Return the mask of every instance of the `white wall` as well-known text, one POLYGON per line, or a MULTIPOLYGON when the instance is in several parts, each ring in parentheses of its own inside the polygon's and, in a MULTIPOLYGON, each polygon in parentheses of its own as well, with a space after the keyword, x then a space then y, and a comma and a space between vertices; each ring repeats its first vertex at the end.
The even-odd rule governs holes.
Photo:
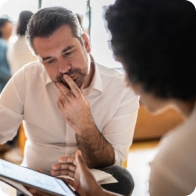
POLYGON ((92 20, 91 35, 92 53, 95 58, 96 61, 106 66, 111 67, 121 67, 121 64, 117 62, 114 60, 112 51, 109 49, 108 44, 108 40, 110 40, 110 36, 108 31, 107 30, 105 20, 103 16, 104 12, 104 6, 107 6, 114 3, 115 0, 98 0, 100 1, 95 0, 91 0, 92 14, 92 20))

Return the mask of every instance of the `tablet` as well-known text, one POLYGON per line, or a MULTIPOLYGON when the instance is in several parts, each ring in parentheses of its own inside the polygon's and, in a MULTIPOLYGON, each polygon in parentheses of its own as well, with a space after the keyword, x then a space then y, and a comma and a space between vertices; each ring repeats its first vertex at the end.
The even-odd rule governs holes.
POLYGON ((10 180, 21 183, 22 184, 28 187, 30 187, 58 196, 74 196, 79 195, 73 191, 68 185, 61 180, 56 178, 24 167, 14 164, 4 160, 0 159, 0 176, 9 180, 10 183, 10 180))

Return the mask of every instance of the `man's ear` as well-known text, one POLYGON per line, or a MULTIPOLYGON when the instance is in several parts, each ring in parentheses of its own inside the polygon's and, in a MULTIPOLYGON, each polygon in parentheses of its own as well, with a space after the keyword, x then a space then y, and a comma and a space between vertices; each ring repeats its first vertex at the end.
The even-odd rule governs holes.
POLYGON ((89 39, 88 35, 84 33, 82 36, 84 47, 85 47, 87 52, 90 53, 91 52, 91 48, 89 39))

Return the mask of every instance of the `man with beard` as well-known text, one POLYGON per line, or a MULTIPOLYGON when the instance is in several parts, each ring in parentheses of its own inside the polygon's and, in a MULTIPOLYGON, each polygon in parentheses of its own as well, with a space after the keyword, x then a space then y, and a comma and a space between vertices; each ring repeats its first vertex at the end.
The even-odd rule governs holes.
POLYGON ((114 70, 100 65, 96 63, 90 54, 91 50, 89 40, 87 35, 83 33, 76 16, 70 11, 61 7, 52 7, 39 10, 31 19, 28 25, 26 34, 26 38, 30 47, 39 60, 25 66, 13 76, 1 95, 0 102, 0 130, 1 144, 13 138, 20 123, 23 119, 27 140, 25 146, 24 159, 22 165, 34 169, 40 168, 45 173, 49 175, 53 164, 57 163, 60 157, 69 161, 64 164, 55 165, 55 171, 53 170, 52 175, 65 174, 70 174, 70 168, 74 174, 75 166, 72 162, 77 148, 82 151, 86 164, 91 168, 98 168, 112 174, 118 181, 118 183, 106 185, 102 186, 109 190, 126 195, 128 195, 132 192, 134 185, 132 177, 127 170, 122 168, 121 165, 126 158, 131 144, 138 110, 138 97, 126 87, 124 80, 124 75, 114 70))

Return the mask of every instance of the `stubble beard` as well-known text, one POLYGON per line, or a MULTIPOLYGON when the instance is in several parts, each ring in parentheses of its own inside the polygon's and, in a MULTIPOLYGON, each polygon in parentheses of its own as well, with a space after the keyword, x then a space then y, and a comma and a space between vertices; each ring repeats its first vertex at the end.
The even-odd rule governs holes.
POLYGON ((68 72, 64 73, 60 73, 56 78, 55 84, 57 82, 61 82, 63 85, 69 89, 70 89, 70 88, 66 81, 64 80, 63 75, 66 74, 70 76, 70 77, 74 76, 74 80, 72 77, 73 80, 79 88, 83 85, 87 77, 88 73, 88 68, 84 69, 86 70, 76 69, 71 70, 68 72), (75 77, 76 75, 76 79, 75 77))

